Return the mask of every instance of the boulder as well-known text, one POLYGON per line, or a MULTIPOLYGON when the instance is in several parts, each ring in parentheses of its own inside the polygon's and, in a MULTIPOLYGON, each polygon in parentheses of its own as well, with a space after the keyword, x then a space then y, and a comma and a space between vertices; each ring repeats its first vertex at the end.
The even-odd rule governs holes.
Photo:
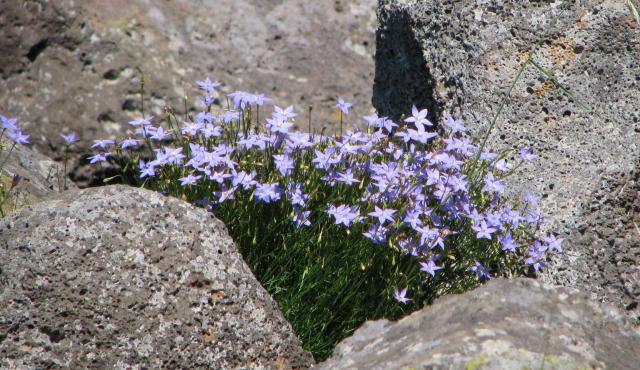
POLYGON ((613 307, 596 304, 575 291, 547 286, 531 279, 498 279, 470 292, 441 298, 433 304, 396 322, 382 320, 366 323, 351 336, 340 343, 330 359, 318 365, 316 369, 404 369, 408 368, 443 369, 635 369, 640 362, 640 334, 628 325, 624 317, 613 307))
POLYGON ((3 207, 4 212, 12 211, 50 196, 67 189, 77 189, 76 185, 64 174, 64 164, 55 162, 41 154, 37 150, 21 145, 16 145, 12 148, 12 143, 2 142, 4 149, 0 150, 0 178, 6 189, 11 189, 3 207))
MULTIPOLYGON (((306 128, 308 106, 313 106, 313 122, 318 131, 324 126, 335 128, 339 119, 333 106, 337 97, 341 95, 354 102, 356 113, 369 113, 374 64, 375 0, 280 0, 225 0, 211 1, 195 0, 150 2, 146 0, 86 0, 26 1, 0 0, 0 74, 4 88, 0 90, 0 106, 6 112, 21 118, 39 150, 57 160, 63 155, 58 133, 64 129, 78 131, 82 140, 77 145, 87 148, 90 139, 122 136, 127 128, 127 122, 141 116, 140 91, 140 70, 145 76, 145 111, 162 117, 166 105, 182 113, 185 93, 189 98, 189 109, 195 106, 197 90, 196 81, 210 77, 223 83, 222 92, 229 93, 232 89, 264 93, 280 105, 296 105, 302 126, 306 128)), ((87 174, 84 167, 74 170, 79 181, 86 181, 87 174)), ((219 103, 226 108, 224 97, 219 103)))
POLYGON ((0 220, 0 368, 303 368, 313 364, 312 356, 304 350, 273 300, 256 280, 227 233, 224 225, 209 213, 179 200, 146 190, 118 185, 63 193, 49 200, 26 207, 0 220))
MULTIPOLYGON (((603 188, 610 188, 605 179, 627 174, 634 169, 639 157, 640 112, 637 108, 640 97, 640 28, 624 1, 590 0, 575 2, 472 0, 379 0, 377 36, 376 69, 373 102, 381 114, 398 117, 413 105, 429 108, 432 120, 441 121, 449 115, 463 119, 474 135, 483 135, 496 116, 497 120, 488 140, 488 146, 495 150, 516 149, 509 158, 512 164, 519 162, 517 150, 530 145, 540 157, 538 161, 524 165, 509 180, 512 196, 531 190, 542 198, 541 207, 547 222, 541 231, 558 233, 565 239, 566 253, 553 260, 543 279, 595 293, 598 299, 618 302, 635 300, 629 307, 638 307, 638 295, 628 296, 623 287, 640 282, 640 272, 637 267, 627 268, 617 263, 630 255, 637 261, 640 243, 632 244, 630 252, 613 249, 606 253, 613 258, 607 260, 600 248, 577 241, 585 231, 598 238, 607 226, 602 223, 592 224, 597 230, 586 228, 579 232, 577 226, 590 219, 594 195, 603 188), (613 290, 605 287, 608 281, 588 278, 595 264, 608 264, 609 275, 621 280, 613 290), (503 99, 511 91, 501 114, 497 115, 503 99)), ((639 211, 630 209, 631 219, 639 211)))

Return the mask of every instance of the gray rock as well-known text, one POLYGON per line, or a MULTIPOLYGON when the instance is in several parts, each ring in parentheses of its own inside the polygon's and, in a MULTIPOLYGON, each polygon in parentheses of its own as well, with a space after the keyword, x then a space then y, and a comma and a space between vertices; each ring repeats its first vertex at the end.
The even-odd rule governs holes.
POLYGON ((601 185, 583 205, 584 213, 571 237, 571 244, 569 252, 554 264, 553 275, 543 276, 548 280, 567 285, 578 285, 591 294, 594 299, 605 302, 612 302, 626 312, 636 323, 640 325, 640 160, 634 170, 629 173, 608 174, 602 180, 601 185))
POLYGON ((311 355, 304 351, 273 300, 255 279, 228 235, 223 224, 205 211, 178 200, 146 190, 117 185, 63 193, 50 200, 26 207, 0 221, 0 367, 5 368, 262 368, 303 368, 313 363, 311 355))
POLYGON ((4 149, 0 151, 0 178, 7 189, 11 189, 4 205, 4 212, 12 211, 24 206, 46 198, 66 189, 77 189, 74 183, 64 175, 64 164, 55 162, 39 153, 34 149, 17 144, 12 150, 12 143, 4 142, 4 149), (12 184, 16 175, 19 179, 16 185, 12 184))
MULTIPOLYGON (((430 108, 433 119, 440 121, 450 114, 465 121, 475 135, 484 133, 529 55, 535 63, 552 71, 558 82, 569 89, 574 98, 569 98, 543 73, 530 64, 523 71, 488 141, 489 147, 495 150, 516 149, 531 145, 540 156, 539 161, 524 166, 509 180, 514 196, 529 189, 541 196, 542 211, 548 222, 543 230, 561 234, 566 240, 567 252, 552 263, 543 279, 589 291, 602 291, 607 280, 586 278, 596 263, 605 265, 627 285, 640 278, 637 269, 619 268, 616 261, 626 258, 616 251, 608 262, 597 248, 578 242, 577 226, 590 217, 593 197, 608 177, 631 172, 639 155, 640 111, 636 108, 640 97, 640 30, 624 2, 611 0, 559 1, 554 2, 481 0, 379 0, 379 27, 377 35, 376 72, 373 101, 380 113, 396 117, 409 110, 413 103, 430 108)), ((600 223, 589 226, 598 229, 594 235, 602 234, 608 226, 600 223)), ((619 302, 623 300, 619 289, 609 300, 619 302)), ((519 160, 515 154, 509 158, 513 164, 519 160)))
MULTIPOLYGON (((82 140, 77 144, 86 150, 90 139, 122 136, 132 118, 140 118, 140 81, 138 69, 144 71, 146 95, 145 111, 163 117, 163 107, 169 106, 181 113, 185 93, 190 97, 189 106, 194 106, 197 90, 194 82, 209 76, 226 84, 222 89, 226 94, 232 89, 263 92, 280 105, 294 104, 300 114, 301 126, 307 128, 307 107, 313 105, 313 123, 318 130, 325 125, 334 130, 339 119, 334 108, 336 97, 341 95, 356 103, 354 114, 369 114, 370 108, 375 25, 375 0, 277 0, 158 1, 138 0, 28 1, 0 0, 0 74, 4 88, 0 90, 0 105, 6 114, 21 117, 39 149, 56 160, 63 156, 58 133, 64 129, 78 131, 82 140)), ((74 169, 77 181, 87 181, 87 170, 83 167, 74 169)))
POLYGON ((433 305, 395 322, 384 320, 369 322, 339 344, 332 358, 318 365, 317 369, 400 369, 410 368, 435 369, 635 369, 640 362, 640 334, 631 328, 617 310, 612 307, 596 304, 582 295, 564 288, 551 288, 531 279, 499 280, 490 282, 474 291, 442 298, 433 305))

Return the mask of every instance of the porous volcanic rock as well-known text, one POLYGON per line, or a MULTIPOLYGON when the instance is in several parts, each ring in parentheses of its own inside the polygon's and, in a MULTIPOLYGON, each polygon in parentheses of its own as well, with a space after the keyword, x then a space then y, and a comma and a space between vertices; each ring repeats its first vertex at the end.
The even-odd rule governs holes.
MULTIPOLYGON (((433 119, 440 121, 450 115, 463 119, 474 135, 485 133, 513 83, 513 89, 488 139, 489 148, 496 150, 517 149, 530 146, 540 155, 539 161, 524 165, 508 180, 514 196, 529 189, 541 197, 542 212, 547 221, 542 230, 557 233, 565 238, 566 253, 553 260, 543 278, 551 282, 590 291, 608 290, 606 280, 590 278, 589 270, 601 263, 622 279, 618 285, 631 285, 639 279, 637 267, 627 268, 618 266, 628 253, 612 250, 603 255, 600 248, 578 241, 577 225, 590 219, 592 198, 607 179, 633 170, 640 153, 639 139, 640 121, 640 29, 625 2, 610 0, 561 1, 397 0, 379 0, 376 54, 376 72, 373 101, 379 113, 396 117, 410 110, 412 103, 429 108, 433 119), (570 92, 571 98, 552 78, 570 92)), ((624 306, 637 307, 638 302, 629 304, 621 289, 615 288, 617 296, 606 299, 618 302, 627 301, 624 306)), ((599 238, 608 226, 602 223, 594 226, 602 230, 583 229, 599 238)), ((519 161, 517 150, 509 157, 512 165, 519 161)))
POLYGON ((46 198, 66 189, 77 189, 76 185, 64 174, 64 164, 55 162, 31 148, 21 145, 14 145, 9 142, 3 142, 4 149, 0 153, 0 179, 9 191, 9 196, 4 205, 5 213, 46 198))
MULTIPOLYGON (((369 114, 374 66, 373 60, 374 38, 376 26, 376 0, 215 0, 150 1, 146 0, 42 0, 28 1, 0 0, 0 85, 0 107, 8 114, 22 118, 26 131, 33 136, 35 144, 46 154, 57 160, 63 155, 58 132, 64 129, 78 131, 82 140, 77 145, 86 151, 90 139, 122 136, 129 120, 140 117, 140 70, 144 72, 146 96, 145 111, 162 117, 165 105, 183 112, 183 96, 189 95, 189 108, 197 106, 195 81, 209 76, 224 83, 222 90, 227 93, 233 89, 264 93, 280 105, 295 105, 306 128, 308 106, 313 106, 313 122, 318 131, 324 126, 335 128, 339 119, 333 106, 340 95, 355 103, 354 114, 369 114)), ((73 168, 76 181, 87 181, 87 168, 73 168)), ((219 103, 226 107, 226 101, 222 98, 219 103)))
POLYGON ((640 336, 615 308, 595 303, 576 291, 546 286, 532 279, 498 279, 470 292, 441 298, 434 304, 395 322, 380 320, 366 323, 351 336, 340 343, 330 359, 318 365, 316 369, 403 369, 407 368, 440 369, 634 369, 640 361, 640 336))
POLYGON ((146 190, 117 185, 69 192, 25 208, 0 220, 0 367, 5 368, 253 368, 304 368, 313 362, 311 355, 304 351, 273 300, 255 279, 228 235, 223 224, 208 213, 179 200, 146 190))
POLYGON ((636 325, 640 325, 640 160, 637 160, 635 169, 628 173, 607 174, 602 180, 601 185, 583 205, 584 214, 576 226, 576 230, 572 234, 570 252, 554 265, 553 276, 544 276, 566 285, 577 285, 591 293, 592 297, 600 301, 613 303, 622 309, 632 318, 636 325))

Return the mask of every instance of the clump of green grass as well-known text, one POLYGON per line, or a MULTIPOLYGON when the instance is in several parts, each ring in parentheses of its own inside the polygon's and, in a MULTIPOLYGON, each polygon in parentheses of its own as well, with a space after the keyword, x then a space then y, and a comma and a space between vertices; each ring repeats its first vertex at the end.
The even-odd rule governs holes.
MULTIPOLYGON (((119 166, 123 180, 206 207, 227 225, 230 233, 257 278, 275 299, 304 345, 319 361, 330 355, 336 343, 353 332, 365 320, 384 318, 395 319, 425 305, 444 294, 466 291, 493 277, 532 274, 544 265, 547 250, 560 250, 560 239, 550 237, 538 242, 532 235, 542 220, 534 197, 529 194, 510 206, 503 198, 505 177, 517 170, 521 163, 536 159, 530 148, 522 149, 520 163, 507 162, 508 153, 494 153, 468 139, 463 123, 449 118, 437 133, 425 110, 414 108, 410 117, 400 124, 376 115, 365 117, 366 127, 331 137, 294 130, 296 115, 291 108, 274 107, 274 114, 263 123, 258 119, 260 110, 268 101, 267 97, 238 91, 228 96, 230 109, 215 111, 218 82, 201 81, 203 111, 180 121, 169 112, 163 124, 148 116, 132 121, 131 137, 121 141, 95 140, 94 147, 101 151, 88 158, 93 163, 110 162, 119 166)), ((341 110, 341 121, 348 116, 351 105, 340 99, 336 107, 341 110)))

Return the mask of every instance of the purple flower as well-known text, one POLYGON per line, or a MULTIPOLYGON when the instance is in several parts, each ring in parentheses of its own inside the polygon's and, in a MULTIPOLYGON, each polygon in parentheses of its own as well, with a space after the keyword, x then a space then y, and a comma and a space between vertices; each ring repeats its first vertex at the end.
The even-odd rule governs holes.
POLYGON ((293 220, 296 225, 296 227, 300 228, 302 226, 310 226, 311 222, 309 221, 310 211, 303 211, 298 208, 294 208, 293 220))
POLYGON ((372 240, 374 243, 381 244, 386 242, 389 229, 379 224, 377 225, 371 225, 368 231, 363 233, 364 236, 372 240))
POLYGON ((122 140, 119 144, 122 150, 130 147, 136 147, 140 145, 140 140, 134 139, 124 139, 126 140, 122 140))
POLYGON ((65 135, 61 133, 60 136, 68 146, 77 140, 77 134, 74 132, 69 133, 71 134, 65 135))
POLYGON ((238 189, 235 187, 227 188, 223 186, 223 188, 219 191, 214 192, 213 195, 217 197, 218 199, 216 203, 220 204, 224 202, 229 199, 235 199, 235 191, 238 189))
POLYGON ((184 177, 180 178, 179 181, 181 182, 181 186, 194 185, 195 185, 198 180, 202 178, 202 176, 193 174, 192 173, 184 177))
POLYGON ((254 94, 254 103, 259 106, 261 106, 265 104, 267 102, 273 100, 271 99, 266 97, 262 94, 256 94, 258 93, 254 94))
POLYGON ((215 101, 215 97, 213 93, 207 92, 204 95, 199 98, 199 101, 205 106, 211 106, 215 101))
POLYGON ((281 174, 282 176, 286 176, 289 175, 294 168, 294 161, 289 156, 285 155, 273 155, 274 161, 276 168, 281 174))
POLYGON ((257 184, 256 188, 253 193, 253 196, 259 201, 263 202, 268 203, 279 200, 281 196, 281 190, 277 182, 276 183, 266 184, 257 184))
POLYGON ((363 118, 367 123, 368 126, 378 128, 382 127, 381 123, 382 119, 378 117, 377 113, 373 113, 372 115, 368 116, 363 116, 363 118))
POLYGON ((527 191, 522 197, 523 202, 524 202, 531 206, 535 206, 538 204, 539 198, 532 193, 531 191, 527 191))
POLYGON ((249 93, 241 91, 236 91, 236 92, 229 94, 228 95, 228 96, 233 98, 234 108, 234 109, 238 109, 239 108, 243 110, 247 107, 245 106, 252 104, 252 103, 255 99, 253 95, 249 93))
POLYGON ((488 148, 484 148, 484 149, 481 154, 480 157, 481 160, 485 160, 490 161, 494 159, 499 155, 496 153, 491 152, 488 148))
POLYGON ((5 130, 18 130, 17 122, 17 118, 9 118, 2 115, 0 115, 0 120, 2 124, 2 129, 5 130))
POLYGON ((205 124, 204 129, 203 127, 202 132, 206 139, 208 139, 212 137, 218 137, 222 136, 223 128, 219 126, 215 126, 212 124, 205 124))
POLYGON ((140 177, 140 178, 151 177, 156 175, 155 167, 153 163, 153 162, 146 163, 140 159, 139 164, 139 168, 141 172, 140 177))
POLYGON ((414 228, 420 235, 419 246, 424 246, 430 244, 438 238, 439 234, 439 230, 435 228, 431 228, 427 225, 421 226, 414 228))
POLYGON ((544 260, 547 247, 542 245, 537 239, 528 249, 529 257, 525 259, 525 263, 532 266, 536 272, 541 268, 545 266, 546 264, 544 260))
POLYGON ((274 118, 285 121, 296 117, 298 115, 297 114, 293 112, 293 106, 290 106, 285 109, 283 109, 277 106, 274 106, 274 110, 273 114, 274 118))
POLYGON ((154 140, 162 141, 166 140, 170 138, 172 134, 172 132, 165 132, 163 128, 162 127, 158 127, 152 132, 151 133, 150 138, 154 140))
POLYGON ((467 182, 465 179, 465 175, 455 176, 456 175, 451 175, 448 180, 450 186, 454 192, 458 192, 466 193, 467 191, 467 182))
POLYGON ((551 235, 551 236, 543 238, 543 240, 547 245, 548 249, 556 251, 560 253, 564 252, 563 251, 561 244, 562 243, 564 239, 551 235))
POLYGON ((210 80, 210 78, 205 79, 207 80, 201 81, 196 81, 196 82, 200 88, 201 89, 206 91, 209 93, 213 93, 221 84, 218 82, 214 82, 210 80))
POLYGON ((394 220, 393 216, 396 212, 396 210, 392 209, 382 209, 377 206, 375 206, 375 211, 373 212, 368 213, 368 215, 377 218, 380 224, 384 224, 386 221, 393 222, 394 222, 394 220))
POLYGON ((409 138, 417 142, 422 144, 426 144, 428 140, 433 138, 437 136, 438 135, 434 132, 427 132, 422 124, 416 124, 417 128, 417 130, 412 129, 408 129, 409 138))
POLYGON ((415 230, 422 225, 422 220, 421 222, 420 215, 421 217, 422 213, 420 210, 412 208, 411 208, 407 210, 404 218, 403 221, 408 224, 415 230))
POLYGON ((224 123, 227 124, 233 121, 236 121, 240 119, 240 112, 234 111, 225 111, 225 112, 221 114, 221 118, 224 123))
POLYGON ((100 162, 105 162, 110 155, 111 157, 111 153, 105 152, 107 153, 98 153, 93 156, 87 158, 90 159, 90 163, 93 164, 100 162))
POLYGON ((135 126, 149 126, 151 125, 151 121, 154 117, 153 116, 149 116, 149 117, 145 119, 143 118, 134 120, 129 122, 130 125, 135 126))
POLYGON ((396 123, 386 117, 382 117, 380 120, 381 122, 381 126, 385 128, 388 132, 392 132, 393 128, 398 126, 396 123))
POLYGON ((507 207, 506 207, 502 210, 502 214, 501 218, 503 222, 507 223, 513 227, 513 228, 517 228, 521 219, 521 216, 519 212, 511 209, 507 207))
POLYGON ((200 123, 183 122, 183 126, 181 129, 181 133, 184 135, 192 136, 196 136, 200 130, 204 127, 204 124, 200 123))
POLYGON ((309 196, 303 193, 302 188, 303 185, 299 183, 289 183, 290 187, 287 191, 287 196, 291 199, 290 204, 304 207, 309 199, 309 196))
POLYGON ((274 119, 267 119, 267 127, 270 131, 279 133, 283 134, 287 134, 288 133, 290 128, 294 125, 293 123, 287 120, 282 120, 278 118, 274 119))
POLYGON ((487 280, 491 278, 490 273, 491 270, 489 268, 485 267, 480 263, 476 261, 474 266, 473 266, 468 270, 474 272, 475 272, 480 279, 487 279, 487 280))
POLYGON ((497 231, 496 229, 488 226, 487 225, 486 221, 482 220, 484 221, 481 221, 480 225, 475 225, 471 228, 477 233, 476 236, 478 239, 485 238, 491 240, 492 238, 491 234, 497 231))
POLYGON ((248 136, 237 141, 237 144, 245 147, 248 149, 250 149, 255 146, 261 150, 264 150, 266 147, 266 143, 264 139, 263 141, 263 137, 257 136, 253 134, 248 135, 248 136))
POLYGON ((512 239, 512 235, 509 231, 504 237, 500 238, 500 242, 502 245, 502 250, 505 251, 516 252, 518 246, 516 242, 512 239))
POLYGON ((404 289, 396 291, 394 294, 394 298, 399 302, 404 304, 412 300, 406 297, 407 292, 407 288, 404 288, 404 289))
POLYGON ((29 140, 30 135, 27 135, 23 134, 21 130, 18 129, 16 130, 9 131, 8 135, 15 143, 22 144, 27 144, 29 143, 28 138, 29 140))
POLYGON ((501 214, 497 213, 493 213, 487 212, 485 218, 487 222, 487 223, 490 227, 494 227, 499 230, 502 229, 502 221, 501 214))
POLYGON ((176 148, 168 147, 163 147, 163 150, 157 149, 155 150, 156 152, 158 162, 163 163, 169 163, 178 165, 182 163, 182 162, 186 156, 182 153, 183 147, 176 148))
POLYGON ((426 262, 420 262, 421 267, 420 271, 426 272, 433 276, 434 277, 436 271, 442 269, 442 267, 438 267, 432 259, 430 259, 426 262))
POLYGON ((345 115, 348 115, 349 113, 349 109, 354 105, 350 103, 344 101, 343 97, 339 97, 337 103, 335 107, 340 109, 345 115))
POLYGON ((417 128, 421 128, 424 132, 424 126, 434 126, 427 118, 428 113, 427 109, 419 110, 417 108, 414 104, 412 110, 412 116, 404 120, 408 123, 413 123, 417 128))
POLYGON ((467 128, 463 125, 461 120, 456 120, 449 116, 445 125, 451 129, 452 133, 465 132, 467 131, 467 128))
POLYGON ((501 159, 493 163, 493 168, 498 171, 502 172, 506 172, 510 170, 510 166, 507 164, 505 159, 501 159))
POLYGON ((114 144, 115 143, 114 140, 104 139, 103 139, 92 140, 94 144, 90 147, 93 148, 99 148, 103 149, 108 147, 114 144))
POLYGON ((477 209, 473 209, 472 211, 468 213, 467 217, 473 221, 475 225, 483 221, 484 219, 484 215, 478 212, 477 209))
POLYGON ((255 171, 249 174, 244 171, 242 171, 234 175, 232 182, 234 187, 235 187, 241 184, 244 190, 248 190, 252 187, 259 183, 253 179, 257 176, 255 171))
POLYGON ((348 169, 344 172, 342 172, 338 174, 337 181, 340 182, 344 183, 348 185, 351 185, 360 181, 356 178, 355 178, 351 169, 348 169))
POLYGON ((209 179, 216 182, 220 184, 223 184, 227 179, 232 177, 234 175, 225 172, 225 170, 219 170, 211 173, 209 173, 209 179))
POLYGON ((501 179, 496 179, 494 175, 490 171, 484 179, 485 186, 483 187, 483 191, 490 193, 501 193, 505 190, 506 186, 505 184, 505 180, 501 179))
POLYGON ((203 111, 199 113, 198 113, 195 118, 196 123, 214 123, 215 119, 215 117, 212 113, 204 111, 203 111))
POLYGON ((536 209, 525 208, 525 213, 528 215, 525 219, 525 221, 531 224, 540 222, 541 224, 544 220, 544 219, 541 215, 541 210, 536 208, 536 209))
POLYGON ((348 228, 352 223, 356 221, 359 216, 359 207, 355 206, 351 206, 341 205, 337 207, 331 204, 326 212, 331 215, 336 219, 336 224, 342 224, 348 228))
POLYGON ((531 162, 535 161, 538 157, 537 155, 533 154, 533 149, 529 147, 526 147, 520 150, 520 156, 523 161, 527 162, 531 162))

